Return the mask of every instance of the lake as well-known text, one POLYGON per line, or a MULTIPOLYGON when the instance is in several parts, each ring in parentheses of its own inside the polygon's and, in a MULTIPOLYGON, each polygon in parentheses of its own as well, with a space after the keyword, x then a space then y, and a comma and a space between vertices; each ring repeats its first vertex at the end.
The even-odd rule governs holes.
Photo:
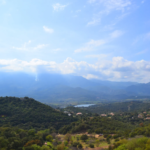
POLYGON ((96 104, 83 104, 74 106, 75 107, 87 107, 95 105, 96 104))

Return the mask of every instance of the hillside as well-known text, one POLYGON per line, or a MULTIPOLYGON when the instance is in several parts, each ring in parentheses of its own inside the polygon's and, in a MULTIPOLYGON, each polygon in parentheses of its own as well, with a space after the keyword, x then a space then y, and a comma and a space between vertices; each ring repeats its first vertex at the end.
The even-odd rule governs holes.
POLYGON ((149 110, 150 106, 150 105, 149 101, 128 101, 124 102, 119 102, 111 103, 99 104, 88 107, 79 108, 85 111, 89 111, 93 113, 99 113, 97 114, 107 113, 116 112, 114 113, 125 112, 129 112, 142 111, 149 110))
POLYGON ((21 128, 28 129, 32 128, 32 127, 39 130, 40 129, 53 128, 57 130, 63 126, 77 120, 72 117, 69 117, 66 115, 62 113, 55 110, 49 106, 43 104, 27 97, 23 98, 7 97, 1 97, 0 100, 0 126, 9 126, 9 125, 13 126, 17 126, 21 128))
POLYGON ((119 133, 120 134, 126 130, 131 129, 132 127, 132 125, 127 123, 124 123, 120 121, 117 121, 117 120, 105 117, 96 116, 94 117, 85 118, 76 122, 74 122, 61 128, 59 131, 59 133, 66 134, 67 132, 74 133, 83 133, 87 132, 90 133, 94 133, 101 134, 99 133, 108 134, 115 134, 119 133))

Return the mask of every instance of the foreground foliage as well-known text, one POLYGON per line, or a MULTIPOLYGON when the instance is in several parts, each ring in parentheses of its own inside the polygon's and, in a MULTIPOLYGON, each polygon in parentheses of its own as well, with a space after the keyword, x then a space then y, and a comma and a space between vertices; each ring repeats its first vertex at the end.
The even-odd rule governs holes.
POLYGON ((121 140, 117 142, 112 146, 109 147, 109 150, 150 150, 150 139, 146 137, 141 137, 143 138, 136 138, 128 140, 121 140))

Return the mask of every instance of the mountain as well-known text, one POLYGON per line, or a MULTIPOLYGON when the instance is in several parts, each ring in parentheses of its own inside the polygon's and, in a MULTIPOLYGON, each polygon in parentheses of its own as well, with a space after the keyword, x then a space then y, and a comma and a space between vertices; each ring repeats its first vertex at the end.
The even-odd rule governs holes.
POLYGON ((113 82, 109 81, 93 80, 88 80, 80 76, 68 75, 54 74, 44 73, 36 75, 35 74, 17 73, 7 73, 1 72, 0 75, 0 96, 5 96, 26 97, 24 96, 32 97, 42 102, 49 103, 53 101, 54 102, 67 101, 76 101, 80 102, 85 101, 94 101, 111 100, 115 100, 126 99, 129 97, 141 96, 141 95, 145 96, 148 94, 148 86, 144 86, 145 91, 147 91, 146 93, 140 93, 138 90, 140 88, 135 88, 136 90, 134 90, 134 86, 135 87, 141 86, 142 85, 134 82, 113 82))
POLYGON ((142 84, 132 85, 126 88, 126 91, 130 91, 136 93, 138 93, 136 94, 141 96, 142 95, 150 96, 150 83, 146 83, 148 84, 142 84))

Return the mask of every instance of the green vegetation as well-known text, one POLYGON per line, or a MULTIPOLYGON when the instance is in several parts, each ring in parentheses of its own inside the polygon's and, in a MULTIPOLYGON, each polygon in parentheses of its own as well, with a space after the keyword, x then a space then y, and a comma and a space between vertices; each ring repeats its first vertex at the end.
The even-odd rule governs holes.
POLYGON ((99 133, 108 134, 112 134, 121 133, 126 130, 132 129, 132 126, 130 124, 124 123, 121 122, 113 119, 97 116, 93 117, 91 117, 85 118, 76 122, 74 122, 61 128, 59 131, 59 133, 66 134, 67 132, 74 133, 82 133, 86 132, 90 133, 94 133, 101 134, 99 133))
POLYGON ((149 119, 150 115, 149 106, 150 103, 146 102, 128 102, 108 104, 103 104, 93 107, 85 108, 75 108, 71 106, 64 109, 54 109, 33 99, 27 97, 23 98, 7 97, 0 97, 0 150, 74 150, 79 149, 94 148, 114 150, 150 150, 150 123, 149 119), (97 109, 98 113, 94 113, 94 108, 97 109), (76 115, 77 112, 83 112, 79 115, 76 115), (109 113, 111 109, 113 113, 109 113), (102 117, 101 113, 105 113, 102 117), (69 118, 68 114, 72 114, 69 118), (106 108, 109 108, 104 111, 102 111, 106 108), (101 110, 98 111, 98 107, 101 110), (62 112, 67 111, 64 113, 62 112))
MULTIPOLYGON (((120 112, 118 113, 127 112, 144 111, 149 109, 150 107, 150 102, 148 101, 129 101, 125 102, 121 102, 107 103, 103 103, 95 105, 88 107, 84 107, 80 108, 81 110, 85 112, 86 111, 88 111, 92 113, 96 113, 100 114, 105 113, 116 112, 116 113, 120 112)), ((71 109, 71 107, 66 107, 69 109, 71 109)), ((76 108, 72 108, 72 110, 74 109, 76 108)))
POLYGON ((140 138, 136 138, 128 140, 121 140, 117 142, 112 146, 109 147, 109 150, 150 150, 150 139, 146 137, 142 137, 140 138))
POLYGON ((27 97, 23 98, 7 97, 1 97, 0 100, 0 126, 16 126, 20 128, 26 129, 30 129, 33 128, 37 130, 41 130, 51 128, 51 130, 57 130, 64 126, 72 122, 77 120, 76 118, 70 117, 69 117, 65 114, 61 112, 57 111, 49 106, 48 106, 36 101, 33 99, 27 97))

